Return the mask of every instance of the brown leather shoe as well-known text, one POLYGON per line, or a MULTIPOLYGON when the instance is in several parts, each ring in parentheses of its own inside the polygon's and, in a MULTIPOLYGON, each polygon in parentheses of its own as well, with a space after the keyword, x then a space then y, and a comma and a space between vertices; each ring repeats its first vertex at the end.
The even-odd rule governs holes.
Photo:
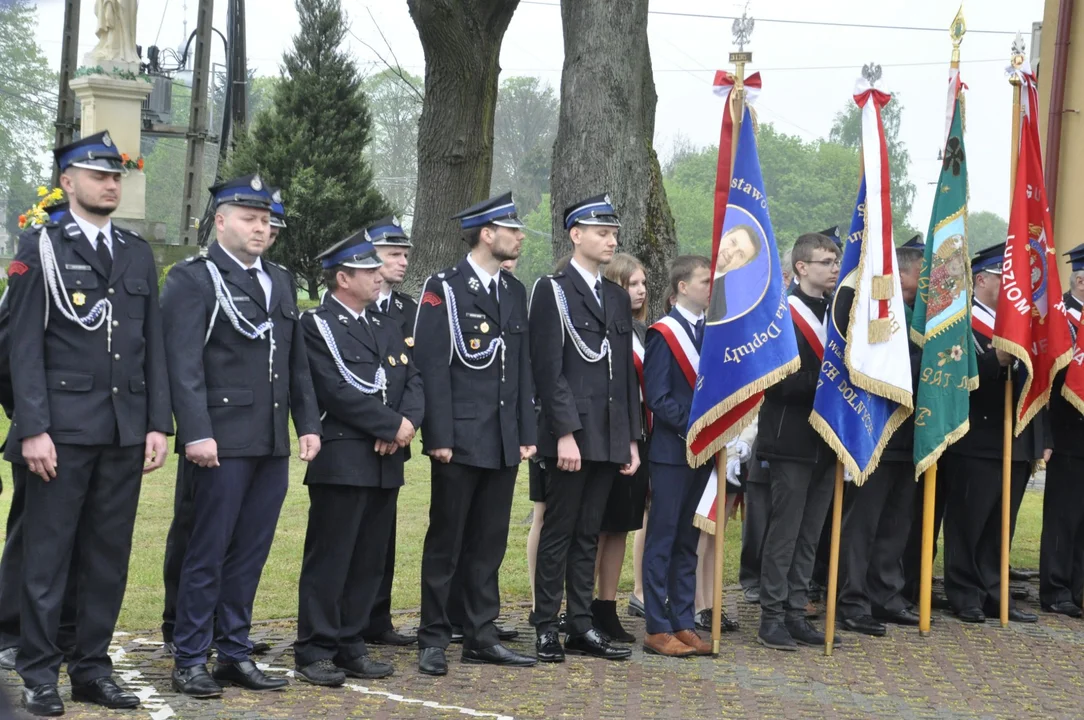
POLYGON ((704 641, 693 629, 687 629, 675 633, 674 637, 683 644, 694 649, 696 655, 712 655, 712 646, 710 642, 704 641))
POLYGON ((696 653, 696 649, 685 644, 669 633, 657 633, 655 634, 646 634, 644 639, 643 648, 648 653, 673 657, 687 657, 696 653))

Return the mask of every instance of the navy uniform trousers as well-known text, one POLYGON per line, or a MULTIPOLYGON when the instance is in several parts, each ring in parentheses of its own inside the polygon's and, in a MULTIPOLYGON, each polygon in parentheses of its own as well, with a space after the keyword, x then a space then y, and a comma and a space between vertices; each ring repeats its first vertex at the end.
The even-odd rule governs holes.
POLYGON ((185 461, 185 482, 190 485, 196 511, 185 553, 177 598, 177 620, 174 637, 178 667, 185 668, 204 664, 213 639, 220 662, 237 662, 248 659, 252 647, 247 635, 251 624, 251 608, 272 542, 280 510, 287 490, 289 457, 220 458, 218 468, 201 468, 185 461), (212 627, 217 618, 218 630, 212 627))
POLYGON ((1055 450, 1047 466, 1046 483, 1044 493, 1042 530, 1040 554, 1040 598, 1042 605, 1049 606, 1064 602, 1073 602, 1080 606, 1084 582, 1084 488, 1080 481, 1080 459, 1055 450))
POLYGON ((652 489, 644 551, 643 567, 646 619, 646 631, 651 634, 677 632, 694 628, 697 552, 700 531, 692 523, 694 515, 711 473, 712 463, 696 468, 653 462, 649 463, 652 489))

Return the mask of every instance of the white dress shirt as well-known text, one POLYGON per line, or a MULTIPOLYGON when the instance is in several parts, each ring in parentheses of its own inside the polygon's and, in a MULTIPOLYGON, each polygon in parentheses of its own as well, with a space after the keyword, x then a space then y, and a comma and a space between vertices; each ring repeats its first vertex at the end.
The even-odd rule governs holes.
POLYGON ((602 299, 600 294, 601 290, 601 272, 596 272, 593 276, 576 262, 574 258, 570 260, 569 266, 573 268, 583 277, 589 288, 594 292, 600 307, 602 306, 602 299), (599 283, 599 290, 596 292, 596 284, 599 283))
POLYGON ((106 224, 101 228, 99 228, 73 211, 71 213, 72 217, 82 232, 88 239, 93 249, 97 252, 97 240, 99 233, 104 234, 106 241, 106 246, 109 251, 111 256, 114 254, 112 245, 113 241, 111 220, 107 220, 106 224))
POLYGON ((257 257, 251 266, 247 266, 227 250, 224 246, 220 245, 222 251, 247 273, 247 269, 253 268, 257 270, 257 277, 264 292, 266 304, 265 311, 269 309, 270 300, 272 288, 272 281, 269 275, 263 267, 261 259, 257 257))
MULTIPOLYGON (((471 254, 468 254, 466 259, 485 288, 489 292, 491 282, 496 281, 496 276, 492 275, 478 264, 476 263, 471 254)), ((493 298, 499 302, 499 294, 493 298)))

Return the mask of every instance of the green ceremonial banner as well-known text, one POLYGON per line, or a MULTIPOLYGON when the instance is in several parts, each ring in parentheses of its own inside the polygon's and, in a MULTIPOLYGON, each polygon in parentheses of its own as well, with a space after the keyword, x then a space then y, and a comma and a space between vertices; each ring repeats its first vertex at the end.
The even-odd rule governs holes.
POLYGON ((914 414, 914 456, 917 477, 935 463, 946 448, 964 436, 969 428, 969 393, 978 386, 978 374, 971 322, 972 281, 966 232, 968 189, 961 104, 957 96, 934 203, 911 326, 911 338, 923 348, 919 386, 914 414))

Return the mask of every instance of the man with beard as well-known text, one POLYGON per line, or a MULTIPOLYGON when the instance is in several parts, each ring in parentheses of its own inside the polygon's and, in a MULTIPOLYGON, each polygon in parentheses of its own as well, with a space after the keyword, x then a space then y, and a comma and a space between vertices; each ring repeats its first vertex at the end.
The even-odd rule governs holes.
POLYGON ((523 667, 534 665, 537 660, 502 646, 495 623, 500 605, 498 573, 506 548, 512 499, 519 463, 535 454, 536 431, 527 334, 527 298, 524 286, 499 264, 519 256, 524 233, 510 192, 474 205, 457 215, 470 252, 458 265, 440 272, 426 280, 414 331, 417 363, 424 382, 426 410, 422 428, 424 452, 430 456, 432 481, 429 526, 423 547, 421 611, 418 669, 425 675, 447 674, 445 651, 452 638, 448 612, 453 577, 459 572, 464 605, 462 661, 523 667))
POLYGON ((16 669, 25 683, 24 701, 31 714, 53 716, 65 713, 56 685, 63 656, 57 644, 62 603, 67 586, 74 582, 77 624, 75 646, 68 664, 73 699, 115 709, 137 707, 141 700, 114 683, 108 650, 123 599, 142 475, 162 466, 166 453, 166 435, 172 431, 163 331, 157 304, 157 274, 151 249, 138 235, 115 227, 109 218, 119 204, 123 163, 107 131, 54 150, 70 209, 56 222, 24 233, 9 269, 11 353, 14 412, 5 454, 24 490, 21 625, 16 669), (79 548, 76 577, 69 576, 74 549, 79 548))

